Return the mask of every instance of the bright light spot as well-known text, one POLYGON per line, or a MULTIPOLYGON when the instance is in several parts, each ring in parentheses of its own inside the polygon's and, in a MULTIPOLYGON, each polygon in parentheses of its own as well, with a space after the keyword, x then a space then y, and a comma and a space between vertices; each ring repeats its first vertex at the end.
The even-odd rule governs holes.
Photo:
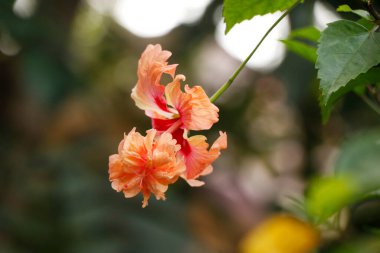
POLYGON ((168 33, 177 26, 184 23, 192 23, 199 19, 203 14, 206 8, 211 1, 212 0, 138 0, 140 1, 132 0, 117 0, 113 12, 113 16, 118 23, 136 35, 142 37, 157 37, 162 36, 168 33))
POLYGON ((20 17, 25 18, 31 17, 34 13, 37 6, 37 0, 16 0, 13 6, 13 10, 16 15, 20 17))
MULTIPOLYGON (((243 22, 233 27, 227 35, 224 34, 225 28, 224 22, 220 21, 217 27, 215 36, 218 43, 221 47, 231 55, 241 61, 243 61, 250 53, 273 23, 282 15, 279 11, 275 13, 262 16, 256 16, 251 20, 243 22)), ((265 40, 248 63, 247 66, 262 71, 269 71, 273 70, 281 64, 285 56, 286 50, 284 45, 277 40, 286 38, 289 33, 290 27, 288 18, 284 18, 265 40)))
POLYGON ((11 56, 15 55, 19 52, 21 48, 20 47, 17 43, 11 36, 4 32, 0 34, 0 52, 1 52, 5 55, 11 56))
POLYGON ((336 21, 340 19, 339 15, 334 11, 334 9, 319 1, 316 1, 314 5, 313 16, 314 23, 318 28, 322 30, 326 28, 328 23, 330 23, 336 21))
POLYGON ((182 11, 182 20, 181 22, 189 24, 190 23, 196 22, 197 20, 201 18, 205 11, 211 0, 183 0, 181 1, 176 1, 177 5, 178 5, 177 8, 182 8, 181 13, 182 11))

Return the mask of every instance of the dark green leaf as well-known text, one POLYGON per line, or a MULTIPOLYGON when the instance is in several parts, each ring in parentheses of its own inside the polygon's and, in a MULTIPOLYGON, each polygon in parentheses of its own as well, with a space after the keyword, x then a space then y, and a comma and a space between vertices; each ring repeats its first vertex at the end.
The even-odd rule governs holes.
POLYGON ((361 134, 356 136, 348 141, 343 145, 342 150, 335 164, 335 170, 338 175, 347 175, 352 176, 360 187, 361 191, 365 192, 374 190, 380 187, 380 129, 361 134))
POLYGON ((339 12, 350 12, 355 14, 363 18, 368 20, 373 21, 374 19, 370 14, 370 13, 364 10, 356 9, 358 10, 352 10, 350 6, 345 4, 338 7, 337 10, 339 12))
POLYGON ((361 25, 365 27, 369 30, 372 30, 376 25, 375 23, 368 20, 364 18, 362 18, 356 21, 356 22, 361 25))
POLYGON ((313 26, 308 26, 310 27, 306 27, 294 30, 290 33, 289 38, 295 38, 304 39, 308 40, 312 42, 316 42, 320 39, 321 33, 317 28, 313 26))
POLYGON ((379 236, 374 236, 370 237, 366 237, 358 239, 359 238, 355 238, 355 240, 348 240, 348 242, 340 243, 331 250, 333 251, 329 251, 327 252, 334 253, 367 253, 380 252, 380 243, 379 236))
POLYGON ((315 43, 319 40, 320 36, 320 32, 317 28, 313 27, 307 27, 298 29, 291 32, 288 39, 280 41, 286 45, 289 50, 298 55, 315 64, 317 57, 316 51, 317 49, 315 43))
POLYGON ((279 1, 259 0, 224 0, 223 13, 226 25, 226 33, 236 24, 241 22, 245 20, 248 20, 252 18, 257 15, 262 15, 270 13, 273 13, 277 11, 282 11, 287 9, 299 1, 297 0, 283 0, 279 1))
POLYGON ((361 74, 366 72, 372 67, 380 63, 380 33, 370 31, 358 23, 346 20, 340 20, 329 24, 322 33, 319 47, 317 51, 318 56, 316 66, 318 69, 318 78, 321 79, 320 86, 322 92, 321 103, 326 106, 330 98, 334 92, 338 92, 352 80, 361 74))
POLYGON ((367 72, 359 75, 358 77, 351 81, 346 85, 341 88, 336 92, 333 92, 329 97, 326 103, 321 102, 322 119, 324 123, 326 123, 330 115, 333 105, 341 98, 347 93, 353 90, 357 92, 364 90, 367 85, 380 83, 380 67, 374 67, 367 72))
POLYGON ((285 44, 289 50, 298 55, 313 63, 315 63, 317 58, 316 48, 307 44, 303 43, 305 42, 301 42, 294 40, 281 40, 281 42, 285 44))

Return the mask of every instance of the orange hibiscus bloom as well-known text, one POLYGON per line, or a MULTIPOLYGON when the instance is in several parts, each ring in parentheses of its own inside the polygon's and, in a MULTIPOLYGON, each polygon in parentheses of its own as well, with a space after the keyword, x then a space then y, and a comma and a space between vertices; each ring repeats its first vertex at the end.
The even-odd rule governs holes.
POLYGON ((185 80, 185 75, 178 75, 174 76, 177 65, 168 65, 167 59, 172 55, 169 51, 163 51, 160 45, 148 45, 141 57, 138 64, 138 81, 132 92, 132 97, 139 108, 145 110, 146 115, 153 119, 170 120, 170 125, 176 123, 179 127, 190 130, 203 130, 210 129, 214 123, 218 122, 218 108, 212 104, 202 87, 196 86, 189 88, 186 84, 184 93, 180 88, 180 82, 185 80), (169 74, 174 80, 166 86, 160 84, 161 77, 164 73, 169 74))
POLYGON ((147 206, 149 198, 152 192, 157 199, 165 199, 165 193, 168 188, 168 185, 174 183, 184 171, 185 167, 183 159, 177 157, 177 151, 181 148, 169 133, 163 133, 157 137, 157 131, 153 129, 147 131, 147 135, 145 137, 136 132, 134 128, 129 134, 124 136, 124 139, 119 143, 118 154, 111 155, 109 158, 109 178, 112 183, 112 188, 119 192, 122 190, 126 198, 134 197, 142 191, 143 197, 143 207, 147 206))
POLYGON ((204 184, 195 179, 212 171, 211 163, 220 155, 220 150, 227 148, 227 137, 224 132, 209 150, 206 141, 206 137, 200 135, 187 138, 187 130, 203 130, 210 129, 214 123, 218 122, 218 108, 212 103, 202 87, 198 86, 190 88, 187 84, 183 93, 180 82, 185 80, 185 76, 181 75, 175 75, 176 65, 168 65, 167 59, 172 55, 169 51, 163 51, 160 45, 149 45, 140 58, 138 66, 138 81, 132 92, 132 97, 139 108, 145 110, 146 115, 152 119, 153 128, 161 132, 170 132, 181 146, 180 153, 185 161, 186 165, 186 171, 182 176, 193 186, 198 186, 204 184), (161 77, 164 73, 169 74, 174 80, 165 86, 160 84, 161 77))
POLYGON ((145 111, 145 114, 151 118, 153 129, 147 131, 147 136, 143 137, 133 129, 120 143, 118 153, 110 156, 109 161, 109 178, 112 183, 112 187, 117 191, 122 191, 127 198, 135 196, 142 191, 144 208, 152 192, 157 199, 165 199, 165 193, 169 184, 173 183, 181 176, 192 186, 200 186, 205 183, 198 181, 198 177, 211 173, 213 169, 211 165, 219 156, 221 150, 227 148, 227 134, 221 132, 219 137, 210 148, 205 136, 199 135, 188 137, 189 130, 203 130, 210 129, 218 120, 218 108, 213 105, 203 89, 199 85, 190 88, 187 84, 182 92, 180 82, 185 80, 184 75, 175 75, 176 65, 168 65, 167 59, 172 55, 169 51, 163 51, 160 45, 149 45, 143 53, 138 64, 138 81, 132 92, 132 97, 139 108, 145 111), (173 80, 166 86, 160 85, 160 80, 163 74, 169 74, 173 80))

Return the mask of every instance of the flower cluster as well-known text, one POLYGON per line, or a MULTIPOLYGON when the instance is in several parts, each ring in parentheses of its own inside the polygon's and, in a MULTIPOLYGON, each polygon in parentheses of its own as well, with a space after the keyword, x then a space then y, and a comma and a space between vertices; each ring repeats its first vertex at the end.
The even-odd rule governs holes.
POLYGON ((142 192, 143 196, 143 207, 147 206, 149 197, 152 193, 158 199, 165 199, 165 193, 169 184, 173 183, 180 177, 187 181, 191 186, 200 186, 204 184, 198 177, 211 173, 213 169, 211 164, 220 156, 220 150, 227 147, 227 133, 219 132, 220 136, 210 148, 204 135, 196 135, 189 137, 189 131, 208 130, 218 121, 218 109, 209 99, 202 87, 185 85, 184 91, 181 90, 181 81, 185 81, 185 75, 175 75, 177 64, 169 65, 167 61, 172 53, 162 50, 160 45, 148 45, 138 63, 138 81, 132 92, 132 97, 139 108, 145 111, 146 115, 151 118, 153 129, 148 130, 146 137, 138 133, 134 129, 126 135, 119 145, 117 154, 111 155, 109 159, 109 178, 112 183, 112 188, 119 192, 123 191, 126 198, 133 197, 142 192), (171 76, 172 81, 165 86, 160 83, 163 73, 171 76))

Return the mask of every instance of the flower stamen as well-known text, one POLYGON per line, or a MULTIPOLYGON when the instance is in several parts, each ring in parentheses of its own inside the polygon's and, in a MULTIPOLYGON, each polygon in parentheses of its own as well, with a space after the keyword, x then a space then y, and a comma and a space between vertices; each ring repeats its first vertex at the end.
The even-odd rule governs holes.
POLYGON ((178 120, 170 126, 165 132, 172 134, 174 132, 179 128, 182 124, 181 120, 178 120))

